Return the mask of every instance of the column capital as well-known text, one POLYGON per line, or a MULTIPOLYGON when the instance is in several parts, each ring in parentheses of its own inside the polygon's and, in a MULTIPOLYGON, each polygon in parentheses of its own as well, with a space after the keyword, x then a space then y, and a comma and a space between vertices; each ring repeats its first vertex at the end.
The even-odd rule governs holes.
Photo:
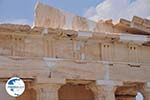
POLYGON ((145 85, 145 87, 149 87, 150 89, 150 82, 146 82, 145 85))
POLYGON ((150 82, 146 82, 144 86, 144 91, 149 92, 150 94, 150 82))
POLYGON ((36 90, 37 89, 39 89, 52 90, 50 91, 54 90, 58 90, 62 85, 66 83, 65 80, 65 79, 51 78, 49 78, 37 77, 35 82, 32 84, 31 88, 34 88, 36 90))
POLYGON ((63 85, 61 84, 43 84, 39 83, 41 84, 36 84, 32 87, 36 90, 37 96, 37 100, 58 100, 58 92, 59 88, 63 85))
POLYGON ((98 100, 115 100, 115 93, 117 86, 120 86, 124 84, 121 82, 116 81, 104 80, 97 80, 95 85, 94 83, 87 86, 93 91, 95 95, 95 99, 98 100))

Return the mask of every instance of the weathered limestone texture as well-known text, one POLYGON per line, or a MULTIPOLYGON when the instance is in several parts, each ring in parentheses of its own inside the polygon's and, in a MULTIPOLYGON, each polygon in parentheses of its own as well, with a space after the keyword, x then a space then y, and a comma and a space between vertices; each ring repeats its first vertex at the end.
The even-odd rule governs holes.
POLYGON ((97 22, 92 21, 87 19, 83 17, 77 16, 73 14, 65 12, 63 12, 63 11, 47 5, 41 3, 37 3, 35 14, 35 18, 34 25, 37 27, 54 28, 66 29, 70 30, 81 31, 101 32, 112 32, 116 33, 123 32, 129 32, 133 34, 150 34, 150 20, 146 19, 142 19, 142 18, 135 16, 133 17, 132 21, 129 21, 124 19, 120 19, 120 22, 116 24, 113 24, 113 22, 110 18, 110 20, 104 20, 106 21, 100 20, 97 22))
POLYGON ((75 29, 77 31, 88 31, 88 23, 86 18, 82 18, 82 17, 77 16, 75 17, 74 18, 72 24, 72 29, 75 29))
POLYGON ((95 100, 115 100, 115 93, 116 87, 110 86, 97 86, 97 90, 95 94, 95 100))
POLYGON ((51 26, 51 28, 62 28, 65 23, 65 16, 58 10, 48 6, 41 3, 39 3, 38 5, 37 3, 36 10, 36 14, 35 12, 36 20, 38 21, 35 21, 35 25, 38 25, 40 27, 44 27, 48 28, 46 27, 51 26), (58 23, 59 21, 59 25, 58 23))
POLYGON ((98 80, 97 79, 96 84, 91 84, 87 86, 93 91, 93 92, 95 96, 95 100, 115 100, 115 93, 117 86, 119 86, 123 85, 122 82, 117 81, 115 82, 116 81, 104 80, 98 80))
POLYGON ((146 89, 145 91, 145 95, 144 93, 145 96, 145 99, 143 100, 150 100, 150 89, 146 89))
POLYGON ((145 99, 143 100, 150 100, 150 82, 148 82, 145 84, 144 91, 144 95, 145 99))
POLYGON ((60 85, 52 84, 42 84, 40 85, 35 87, 36 89, 35 88, 36 92, 36 96, 37 94, 36 99, 37 100, 59 100, 58 97, 58 90, 60 87, 60 85))
POLYGON ((62 86, 59 90, 59 100, 94 100, 94 95, 92 91, 86 87, 87 86, 82 83, 80 82, 79 81, 80 85, 76 84, 69 84, 69 83, 62 86))
POLYGON ((145 100, 150 100, 149 82, 150 80, 150 35, 150 20, 141 18, 134 16, 131 22, 121 18, 119 23, 113 24, 113 20, 100 20, 97 22, 91 21, 85 18, 68 13, 49 6, 42 3, 37 3, 35 13, 35 18, 34 25, 32 28, 28 25, 0 24, 0 82, 5 83, 10 77, 17 76, 21 78, 25 81, 26 85, 26 89, 23 95, 17 98, 12 98, 6 95, 5 89, 0 89, 0 96, 2 96, 2 100, 135 100, 138 91, 142 92, 145 100), (148 84, 144 88, 144 84, 148 84))

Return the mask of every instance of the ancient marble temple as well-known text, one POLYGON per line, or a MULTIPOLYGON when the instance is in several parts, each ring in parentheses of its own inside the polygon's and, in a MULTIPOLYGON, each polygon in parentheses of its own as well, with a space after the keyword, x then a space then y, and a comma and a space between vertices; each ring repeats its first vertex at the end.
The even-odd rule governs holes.
POLYGON ((0 100, 134 100, 138 91, 144 96, 144 100, 150 100, 150 20, 134 16, 131 21, 121 19, 117 24, 113 24, 111 20, 101 20, 97 23, 75 15, 62 11, 41 3, 38 3, 36 6, 34 23, 33 27, 26 25, 2 24, 0 26, 0 100), (5 90, 5 84, 8 78, 17 76, 23 79, 26 85, 25 93, 19 97, 15 98, 8 95, 5 90))

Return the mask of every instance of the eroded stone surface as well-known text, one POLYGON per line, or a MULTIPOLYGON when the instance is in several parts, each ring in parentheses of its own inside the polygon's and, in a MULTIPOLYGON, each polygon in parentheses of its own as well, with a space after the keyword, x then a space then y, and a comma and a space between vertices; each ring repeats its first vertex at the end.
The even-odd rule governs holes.
POLYGON ((42 3, 37 3, 36 9, 35 12, 35 18, 34 25, 37 27, 54 28, 69 29, 67 30, 83 31, 100 32, 112 32, 116 33, 121 32, 130 32, 134 34, 150 34, 150 20, 141 18, 136 16, 133 17, 132 21, 129 21, 124 19, 120 19, 120 22, 114 25, 112 20, 105 20, 107 21, 100 20, 97 22, 92 21, 87 19, 83 17, 77 16, 73 14, 66 12, 63 11, 50 6, 46 5, 42 3))
MULTIPOLYGON (((22 78, 29 84, 26 91, 24 95, 16 100, 50 100, 48 99, 56 100, 60 100, 58 90, 66 84, 70 84, 72 86, 76 85, 77 87, 81 85, 85 89, 92 91, 96 100, 134 100, 136 95, 137 91, 139 91, 143 93, 146 100, 149 100, 149 87, 144 88, 144 83, 149 82, 150 76, 149 77, 150 67, 150 37, 147 35, 150 34, 149 27, 150 23, 149 20, 137 17, 133 17, 132 22, 121 18, 120 22, 114 25, 111 20, 95 22, 91 21, 79 16, 75 16, 74 14, 67 13, 41 3, 38 3, 35 13, 36 15, 34 24, 36 25, 32 28, 27 25, 0 24, 0 81, 5 83, 7 79, 13 76, 17 76, 22 78), (132 83, 130 84, 125 84, 127 82, 132 83)), ((80 100, 81 98, 76 97, 80 100)))

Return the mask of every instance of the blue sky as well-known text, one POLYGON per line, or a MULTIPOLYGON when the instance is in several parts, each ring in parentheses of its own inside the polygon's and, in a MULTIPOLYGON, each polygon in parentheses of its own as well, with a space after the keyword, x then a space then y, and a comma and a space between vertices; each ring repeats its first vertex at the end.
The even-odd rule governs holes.
POLYGON ((150 0, 0 0, 0 23, 11 23, 24 24, 28 24, 32 25, 32 24, 34 17, 34 8, 37 1, 40 1, 44 3, 55 7, 61 9, 78 15, 83 16, 89 19, 96 21, 103 19, 105 20, 108 19, 114 19, 112 20, 117 21, 121 18, 123 18, 131 20, 131 18, 135 15, 143 18, 147 18, 150 19, 150 0))
POLYGON ((24 21, 25 23, 29 23, 31 24, 33 19, 34 9, 34 7, 37 1, 41 1, 45 3, 53 6, 57 8, 63 9, 63 10, 71 12, 76 14, 79 15, 83 16, 87 9, 88 10, 92 5, 93 7, 96 6, 99 2, 100 4, 101 0, 0 0, 0 22, 11 22, 24 21))

